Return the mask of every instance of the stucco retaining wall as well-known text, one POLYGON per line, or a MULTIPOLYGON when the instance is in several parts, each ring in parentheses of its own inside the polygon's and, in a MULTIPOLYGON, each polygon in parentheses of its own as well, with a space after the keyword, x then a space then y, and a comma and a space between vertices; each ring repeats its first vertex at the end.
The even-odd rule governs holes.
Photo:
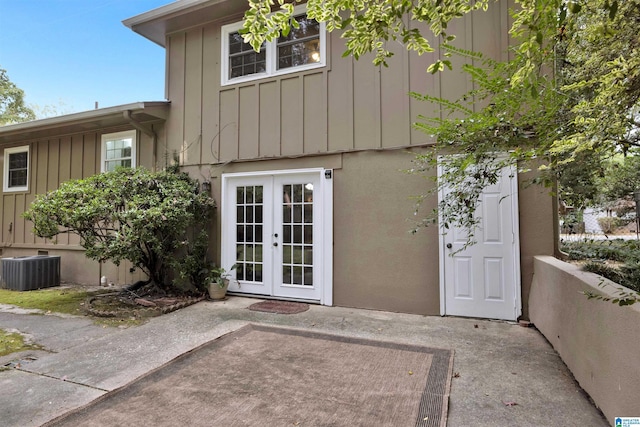
POLYGON ((549 256, 539 256, 534 258, 534 275, 529 298, 530 319, 554 347, 571 371, 581 386, 591 397, 613 425, 614 417, 640 417, 640 304, 623 307, 607 302, 587 299, 583 292, 588 291, 613 296, 616 288, 599 286, 603 279, 598 275, 582 271, 578 267, 549 256))

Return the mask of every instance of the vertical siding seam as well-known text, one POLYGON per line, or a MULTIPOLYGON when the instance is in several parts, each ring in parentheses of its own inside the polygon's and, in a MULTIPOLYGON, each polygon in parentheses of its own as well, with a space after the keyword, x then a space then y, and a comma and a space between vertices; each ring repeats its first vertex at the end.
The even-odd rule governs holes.
POLYGON ((187 43, 188 33, 185 31, 183 39, 183 47, 182 82, 182 89, 181 93, 182 97, 182 112, 181 131, 180 152, 182 155, 183 160, 187 153, 187 149, 185 148, 186 134, 186 109, 187 71, 187 43))
MULTIPOLYGON (((40 141, 35 141, 30 148, 31 163, 30 164, 31 171, 30 172, 29 187, 27 195, 25 195, 22 211, 24 213, 27 209, 27 199, 31 198, 31 196, 37 193, 37 188, 36 188, 38 176, 38 170, 37 166, 39 157, 38 153, 38 149, 40 145, 40 141)), ((25 243, 35 244, 35 237, 29 238, 27 228, 27 220, 22 218, 23 224, 23 236, 22 241, 25 243)))
POLYGON ((203 123, 204 117, 204 62, 204 58, 205 32, 203 26, 200 31, 201 46, 201 50, 200 57, 201 58, 200 65, 200 118, 199 122, 200 148, 199 159, 198 164, 203 164, 204 158, 203 154, 204 148, 204 133, 203 129, 204 127, 203 123))
POLYGON ((166 36, 165 39, 166 40, 165 45, 166 45, 165 52, 165 78, 164 87, 165 97, 168 101, 171 98, 170 87, 169 83, 171 75, 170 65, 170 61, 171 41, 172 40, 170 36, 166 36))
POLYGON ((376 79, 377 79, 376 92, 376 101, 378 120, 377 133, 378 131, 378 149, 383 147, 383 128, 382 99, 382 67, 380 64, 377 68, 376 79))
MULTIPOLYGON (((436 96, 440 98, 441 98, 443 94, 442 91, 442 79, 440 73, 437 73, 437 76, 435 76, 434 86, 433 88, 436 92, 437 90, 436 96)), ((440 37, 436 39, 438 54, 438 58, 442 57, 441 56, 441 42, 440 37)), ((441 120, 443 117, 443 111, 442 107, 438 107, 438 115, 441 120)))
MULTIPOLYGON (((35 242, 34 238, 30 238, 27 225, 27 220, 23 218, 20 219, 23 223, 23 231, 22 242, 31 244, 35 244, 35 242)), ((25 195, 22 209, 22 213, 24 213, 27 209, 27 205, 28 205, 27 201, 28 197, 29 196, 25 195)))
POLYGON ((85 138, 86 134, 83 133, 81 142, 82 148, 81 164, 80 169, 80 177, 81 179, 85 178, 85 163, 84 165, 85 159, 85 138))
POLYGON ((348 57, 350 58, 349 65, 349 73, 350 75, 348 81, 350 85, 351 101, 351 105, 349 106, 351 125, 351 149, 355 149, 356 126, 355 121, 355 84, 354 80, 355 76, 354 69, 355 68, 354 63, 355 59, 351 56, 348 57))
MULTIPOLYGON (((473 14, 467 14, 465 17, 465 42, 466 48, 472 51, 474 50, 474 39, 473 35, 474 27, 474 18, 473 14)), ((472 79, 467 78, 466 81, 470 82, 472 92, 475 88, 475 84, 472 79)), ((473 112, 477 111, 476 110, 476 103, 477 99, 474 94, 473 112)), ((471 60, 473 66, 477 65, 476 64, 474 59, 471 60)))
POLYGON ((332 58, 331 54, 332 50, 332 45, 330 33, 325 33, 325 50, 326 60, 325 67, 323 70, 324 82, 324 94, 325 92, 323 109, 325 116, 325 127, 324 125, 325 133, 325 151, 329 153, 329 133, 330 131, 329 122, 329 72, 332 67, 332 58))
MULTIPOLYGON (((26 243, 28 242, 27 237, 27 230, 26 219, 22 218, 21 214, 20 216, 20 220, 22 224, 22 232, 21 241, 22 243, 26 243)), ((23 198, 21 211, 23 214, 26 210, 28 193, 26 193, 23 198)))
POLYGON ((94 173, 101 173, 101 168, 102 146, 102 139, 101 135, 97 132, 95 134, 95 145, 97 149, 94 152, 94 173))
POLYGON ((2 217, 2 221, 0 224, 0 235, 2 239, 2 246, 4 247, 6 243, 5 234, 5 228, 6 220, 5 215, 6 197, 5 193, 2 193, 1 200, 2 198, 2 207, 1 205, 0 210, 2 217))
POLYGON ((5 234, 5 228, 6 220, 5 215, 6 197, 5 193, 2 193, 2 207, 1 205, 0 210, 2 217, 2 221, 0 224, 0 235, 2 239, 2 246, 4 247, 6 243, 5 234))
POLYGON ((62 142, 62 138, 58 139, 57 162, 56 180, 55 187, 59 187, 61 180, 60 171, 61 173, 60 160, 61 148, 62 142))
MULTIPOLYGON (((407 123, 407 124, 404 128, 404 138, 403 145, 411 145, 411 125, 412 119, 410 106, 411 102, 411 97, 409 96, 410 88, 410 66, 409 57, 410 53, 407 49, 403 47, 403 53, 404 53, 402 65, 403 65, 402 75, 403 81, 403 95, 405 100, 403 104, 403 114, 407 123)), ((408 17, 404 18, 409 22, 408 17)))
MULTIPOLYGON (((220 90, 217 90, 217 122, 218 124, 217 129, 213 129, 217 132, 217 149, 214 160, 217 162, 221 162, 221 146, 222 132, 221 127, 222 119, 221 115, 222 115, 221 101, 220 90)), ((212 140, 212 144, 214 143, 212 140)))
POLYGON ((81 164, 80 171, 80 178, 84 178, 85 173, 84 168, 85 148, 85 135, 83 132, 82 136, 81 147, 81 155, 80 160, 81 164))
POLYGON ((276 97, 278 104, 278 109, 277 107, 278 115, 277 125, 278 127, 278 144, 277 142, 278 150, 276 155, 281 156, 283 151, 282 148, 283 141, 282 128, 282 116, 283 118, 282 109, 282 97, 281 78, 276 81, 276 90, 277 92, 276 97))
POLYGON ((300 108, 302 112, 302 120, 300 120, 299 130, 299 137, 301 141, 301 153, 306 153, 305 144, 305 123, 306 119, 305 96, 305 76, 301 74, 298 78, 299 92, 299 96, 298 100, 300 108))
POLYGON ((323 72, 323 84, 325 97, 324 95, 323 100, 324 105, 322 106, 324 114, 324 121, 325 119, 324 128, 324 148, 325 152, 329 152, 329 143, 328 139, 329 131, 328 108, 329 104, 329 91, 328 74, 328 70, 325 69, 323 72))
POLYGON ((10 242, 15 245, 16 225, 16 209, 17 199, 15 194, 13 194, 12 197, 13 201, 12 206, 12 220, 11 218, 12 225, 12 229, 10 238, 10 242))
POLYGON ((257 133, 256 137, 257 139, 256 143, 257 145, 257 157, 260 158, 261 154, 261 119, 260 115, 261 97, 261 90, 262 84, 257 82, 256 108, 255 115, 256 113, 257 133))
MULTIPOLYGON (((50 139, 47 139, 46 142, 47 151, 46 160, 46 166, 45 181, 45 185, 44 189, 46 194, 49 187, 49 158, 51 149, 50 148, 50 139)), ((43 237, 40 241, 41 244, 46 244, 48 239, 44 238, 43 237)))
POLYGON ((509 34, 508 29, 510 28, 510 24, 509 20, 510 18, 508 1, 501 1, 499 5, 500 7, 500 18, 501 40, 500 47, 501 51, 500 56, 502 59, 502 61, 509 61, 509 34))
POLYGON ((236 151, 235 158, 240 160, 240 142, 241 114, 240 95, 240 91, 239 87, 235 87, 234 90, 236 98, 236 131, 235 135, 236 141, 235 140, 236 151))

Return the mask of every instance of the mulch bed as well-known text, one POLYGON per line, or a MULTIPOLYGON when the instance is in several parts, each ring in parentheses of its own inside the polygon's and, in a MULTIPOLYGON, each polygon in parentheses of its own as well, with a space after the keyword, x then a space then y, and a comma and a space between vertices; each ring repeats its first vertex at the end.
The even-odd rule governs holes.
POLYGON ((253 304, 247 308, 250 310, 255 311, 274 313, 281 314, 294 314, 303 312, 309 310, 309 304, 297 302, 281 301, 269 300, 253 304))
POLYGON ((137 317, 151 317, 168 313, 204 300, 207 296, 169 295, 158 291, 150 286, 142 286, 134 291, 126 288, 121 291, 99 295, 94 295, 88 298, 85 304, 85 311, 90 315, 98 317, 116 318, 137 317))

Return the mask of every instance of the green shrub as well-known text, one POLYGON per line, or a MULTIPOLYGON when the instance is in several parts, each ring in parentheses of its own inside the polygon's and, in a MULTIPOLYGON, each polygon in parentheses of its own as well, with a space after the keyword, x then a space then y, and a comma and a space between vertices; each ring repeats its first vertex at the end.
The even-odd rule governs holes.
POLYGON ((623 279, 620 284, 637 292, 640 292, 640 262, 629 261, 623 265, 620 269, 623 279))
POLYGON ((606 240, 600 240, 586 239, 579 241, 561 242, 561 249, 568 254, 571 260, 584 260, 589 261, 583 266, 584 270, 598 274, 614 282, 640 293, 640 241, 636 240, 624 240, 620 239, 606 240), (598 261, 604 260, 615 261, 623 264, 619 267, 615 267, 598 261))
POLYGON ((186 237, 189 230, 206 230, 206 224, 215 203, 208 195, 200 193, 198 183, 186 174, 172 171, 150 172, 143 168, 120 168, 115 171, 100 174, 84 179, 64 182, 57 190, 36 197, 30 208, 25 212, 24 217, 33 222, 35 232, 39 237, 51 238, 61 233, 71 232, 79 235, 87 257, 102 262, 109 260, 117 265, 123 260, 127 260, 147 274, 151 281, 161 288, 167 289, 171 287, 170 272, 177 254, 181 252, 183 257, 190 257, 189 247, 195 244, 186 237))
POLYGON ((639 251, 626 243, 630 241, 625 241, 620 239, 610 240, 598 240, 587 239, 578 241, 561 242, 561 249, 568 254, 570 259, 575 260, 604 259, 618 261, 623 261, 631 256, 633 252, 639 251))
POLYGON ((616 229, 622 225, 622 223, 620 219, 616 217, 601 217, 596 219, 603 233, 608 234, 612 233, 616 229))
POLYGON ((623 275, 618 269, 603 263, 589 262, 584 265, 583 270, 597 274, 598 274, 610 280, 619 284, 622 284, 623 275))

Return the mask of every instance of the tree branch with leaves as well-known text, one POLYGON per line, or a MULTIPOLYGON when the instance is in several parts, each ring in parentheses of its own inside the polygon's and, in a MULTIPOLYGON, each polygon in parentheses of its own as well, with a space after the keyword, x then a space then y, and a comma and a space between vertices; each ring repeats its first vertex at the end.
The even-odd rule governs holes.
POLYGON ((6 70, 0 68, 0 126, 32 120, 36 118, 35 114, 32 109, 26 106, 24 99, 25 95, 23 90, 19 88, 10 80, 6 70))

